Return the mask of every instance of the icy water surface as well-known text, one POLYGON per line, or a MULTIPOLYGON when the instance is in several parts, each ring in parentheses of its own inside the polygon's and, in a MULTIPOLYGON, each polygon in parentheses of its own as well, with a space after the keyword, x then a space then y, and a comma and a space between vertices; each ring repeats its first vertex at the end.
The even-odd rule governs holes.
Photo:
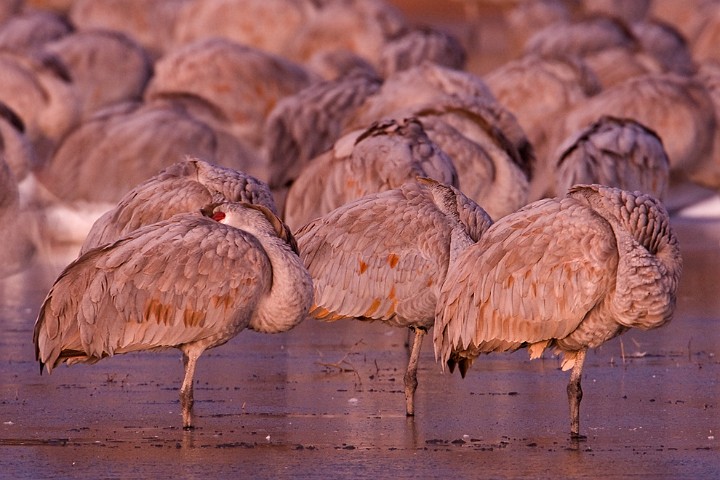
POLYGON ((649 332, 631 332, 590 353, 584 373, 581 429, 589 439, 579 444, 568 440, 569 422, 565 388, 567 377, 554 357, 529 362, 526 352, 486 356, 475 362, 466 379, 443 372, 434 361, 430 339, 426 338, 420 368, 415 419, 405 418, 402 380, 406 359, 405 330, 351 321, 330 324, 308 321, 287 334, 271 335, 243 332, 230 343, 202 355, 196 376, 196 431, 182 431, 178 395, 183 370, 179 351, 120 355, 90 366, 59 367, 52 375, 39 374, 32 345, 32 329, 39 305, 61 266, 72 256, 69 252, 0 283, 0 321, 4 330, 0 342, 0 452, 4 478, 212 478, 342 477, 365 478, 589 477, 708 478, 720 475, 719 418, 720 341, 718 275, 720 267, 720 221, 675 220, 685 261, 676 317, 668 326, 649 332))

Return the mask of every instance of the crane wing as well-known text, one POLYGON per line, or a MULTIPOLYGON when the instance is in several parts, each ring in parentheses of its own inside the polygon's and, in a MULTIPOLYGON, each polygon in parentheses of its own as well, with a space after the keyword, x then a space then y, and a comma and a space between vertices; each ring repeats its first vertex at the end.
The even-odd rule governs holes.
POLYGON ((276 207, 269 188, 261 181, 240 171, 216 165, 197 159, 188 158, 184 161, 171 165, 155 176, 138 185, 123 196, 115 208, 107 212, 96 221, 86 238, 81 249, 81 253, 104 244, 112 242, 132 231, 145 225, 168 219, 175 214, 196 212, 207 205, 224 201, 246 201, 251 203, 264 205, 277 214, 276 207))
POLYGON ((102 215, 94 224, 87 236, 81 249, 82 253, 99 246, 116 240, 137 228, 169 218, 174 214, 181 213, 197 212, 200 208, 211 203, 213 199, 208 189, 196 181, 185 177, 176 177, 165 179, 151 179, 138 187, 123 198, 116 207, 102 215))
POLYGON ((408 200, 403 190, 396 189, 365 197, 335 210, 303 227, 297 235, 301 256, 313 279, 315 294, 314 316, 322 319, 359 318, 393 321, 400 325, 407 325, 409 321, 432 325, 437 294, 446 272, 449 255, 449 229, 441 223, 447 221, 430 201, 425 201, 418 196, 408 200))
POLYGON ((65 269, 53 286, 42 306, 35 327, 34 338, 39 361, 51 367, 61 362, 64 356, 77 358, 68 361, 96 361, 105 356, 136 350, 176 346, 205 339, 211 346, 213 337, 229 331, 239 331, 247 325, 250 313, 262 292, 270 288, 272 276, 269 260, 256 239, 245 232, 195 214, 179 214, 168 220, 138 229, 117 242, 88 251, 65 269))
POLYGON ((475 353, 517 349, 525 345, 564 337, 575 329, 584 317, 614 285, 618 259, 616 240, 610 225, 591 210, 570 199, 540 201, 498 221, 481 237, 480 241, 463 252, 448 273, 438 304, 434 337, 436 355, 445 362, 453 351, 470 350, 475 353))

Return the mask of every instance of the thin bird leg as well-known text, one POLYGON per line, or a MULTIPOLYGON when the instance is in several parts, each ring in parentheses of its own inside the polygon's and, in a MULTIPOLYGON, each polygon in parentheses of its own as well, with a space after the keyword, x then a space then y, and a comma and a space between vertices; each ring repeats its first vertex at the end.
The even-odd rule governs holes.
POLYGON ((417 371, 420 353, 423 337, 426 333, 426 329, 418 327, 411 327, 411 330, 414 330, 415 335, 409 360, 407 370, 404 377, 406 404, 406 416, 414 416, 414 396, 417 385, 417 371))
POLYGON ((580 404, 583 394, 581 386, 581 380, 582 370, 587 350, 584 349, 577 352, 575 359, 575 363, 572 369, 569 382, 567 388, 567 392, 570 410, 571 430, 571 439, 576 440, 583 440, 587 437, 579 434, 580 412, 580 404))
POLYGON ((183 360, 185 375, 180 391, 180 401, 182 410, 183 422, 183 428, 187 430, 194 428, 192 424, 192 412, 194 400, 193 397, 193 379, 197 360, 200 354, 194 351, 188 352, 183 351, 183 360))

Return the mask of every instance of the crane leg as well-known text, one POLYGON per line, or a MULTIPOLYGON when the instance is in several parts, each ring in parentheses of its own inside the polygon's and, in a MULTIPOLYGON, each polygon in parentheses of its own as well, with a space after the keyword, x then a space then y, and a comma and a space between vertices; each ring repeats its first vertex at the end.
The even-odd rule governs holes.
POLYGON ((193 397, 193 380, 196 364, 199 354, 195 352, 183 352, 184 376, 183 382, 180 391, 180 401, 182 410, 183 422, 183 427, 186 431, 194 428, 192 424, 192 413, 194 400, 193 397))
POLYGON ((426 332, 426 328, 416 327, 411 327, 411 330, 414 330, 414 338, 407 369, 404 378, 406 405, 406 416, 414 416, 414 396, 417 385, 417 370, 423 337, 426 332))
POLYGON ((583 393, 581 385, 581 378, 583 366, 587 350, 584 349, 577 352, 574 365, 570 375, 570 380, 567 387, 567 392, 570 410, 571 430, 571 439, 576 440, 583 440, 587 438, 579 433, 580 415, 580 403, 582 399, 583 393))

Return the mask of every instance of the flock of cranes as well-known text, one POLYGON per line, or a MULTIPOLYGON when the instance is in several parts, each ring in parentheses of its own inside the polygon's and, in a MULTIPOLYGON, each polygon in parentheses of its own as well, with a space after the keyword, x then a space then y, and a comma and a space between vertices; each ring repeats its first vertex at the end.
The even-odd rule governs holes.
MULTIPOLYGON (((176 347, 183 352, 185 373, 180 392, 184 428, 193 428, 193 381, 196 362, 204 351, 226 343, 245 328, 268 333, 285 332, 305 319, 376 321, 413 330, 414 338, 404 378, 406 414, 412 417, 422 339, 431 330, 436 359, 464 375, 480 354, 528 349, 531 359, 548 349, 563 356, 560 368, 569 371, 570 436, 580 438, 581 378, 585 353, 632 328, 658 328, 671 319, 683 262, 664 201, 673 182, 690 181, 717 189, 716 71, 710 59, 695 60, 689 35, 679 27, 650 18, 668 8, 662 0, 642 2, 624 18, 582 10, 582 2, 526 1, 511 10, 507 23, 530 21, 532 11, 548 14, 518 30, 525 36, 522 53, 483 77, 464 69, 468 54, 458 39, 433 27, 413 27, 394 6, 381 0, 154 0, 67 0, 54 10, 39 8, 40 0, 15 0, 0 15, 0 123, 2 142, 0 210, 4 231, 19 238, 1 255, 3 275, 12 275, 27 265, 44 241, 77 243, 80 255, 61 272, 38 311, 33 338, 37 360, 50 372, 60 364, 93 363, 115 354, 176 347), (38 211, 39 224, 19 225, 17 211, 38 211)), ((718 3, 697 1, 709 12, 718 3)))

